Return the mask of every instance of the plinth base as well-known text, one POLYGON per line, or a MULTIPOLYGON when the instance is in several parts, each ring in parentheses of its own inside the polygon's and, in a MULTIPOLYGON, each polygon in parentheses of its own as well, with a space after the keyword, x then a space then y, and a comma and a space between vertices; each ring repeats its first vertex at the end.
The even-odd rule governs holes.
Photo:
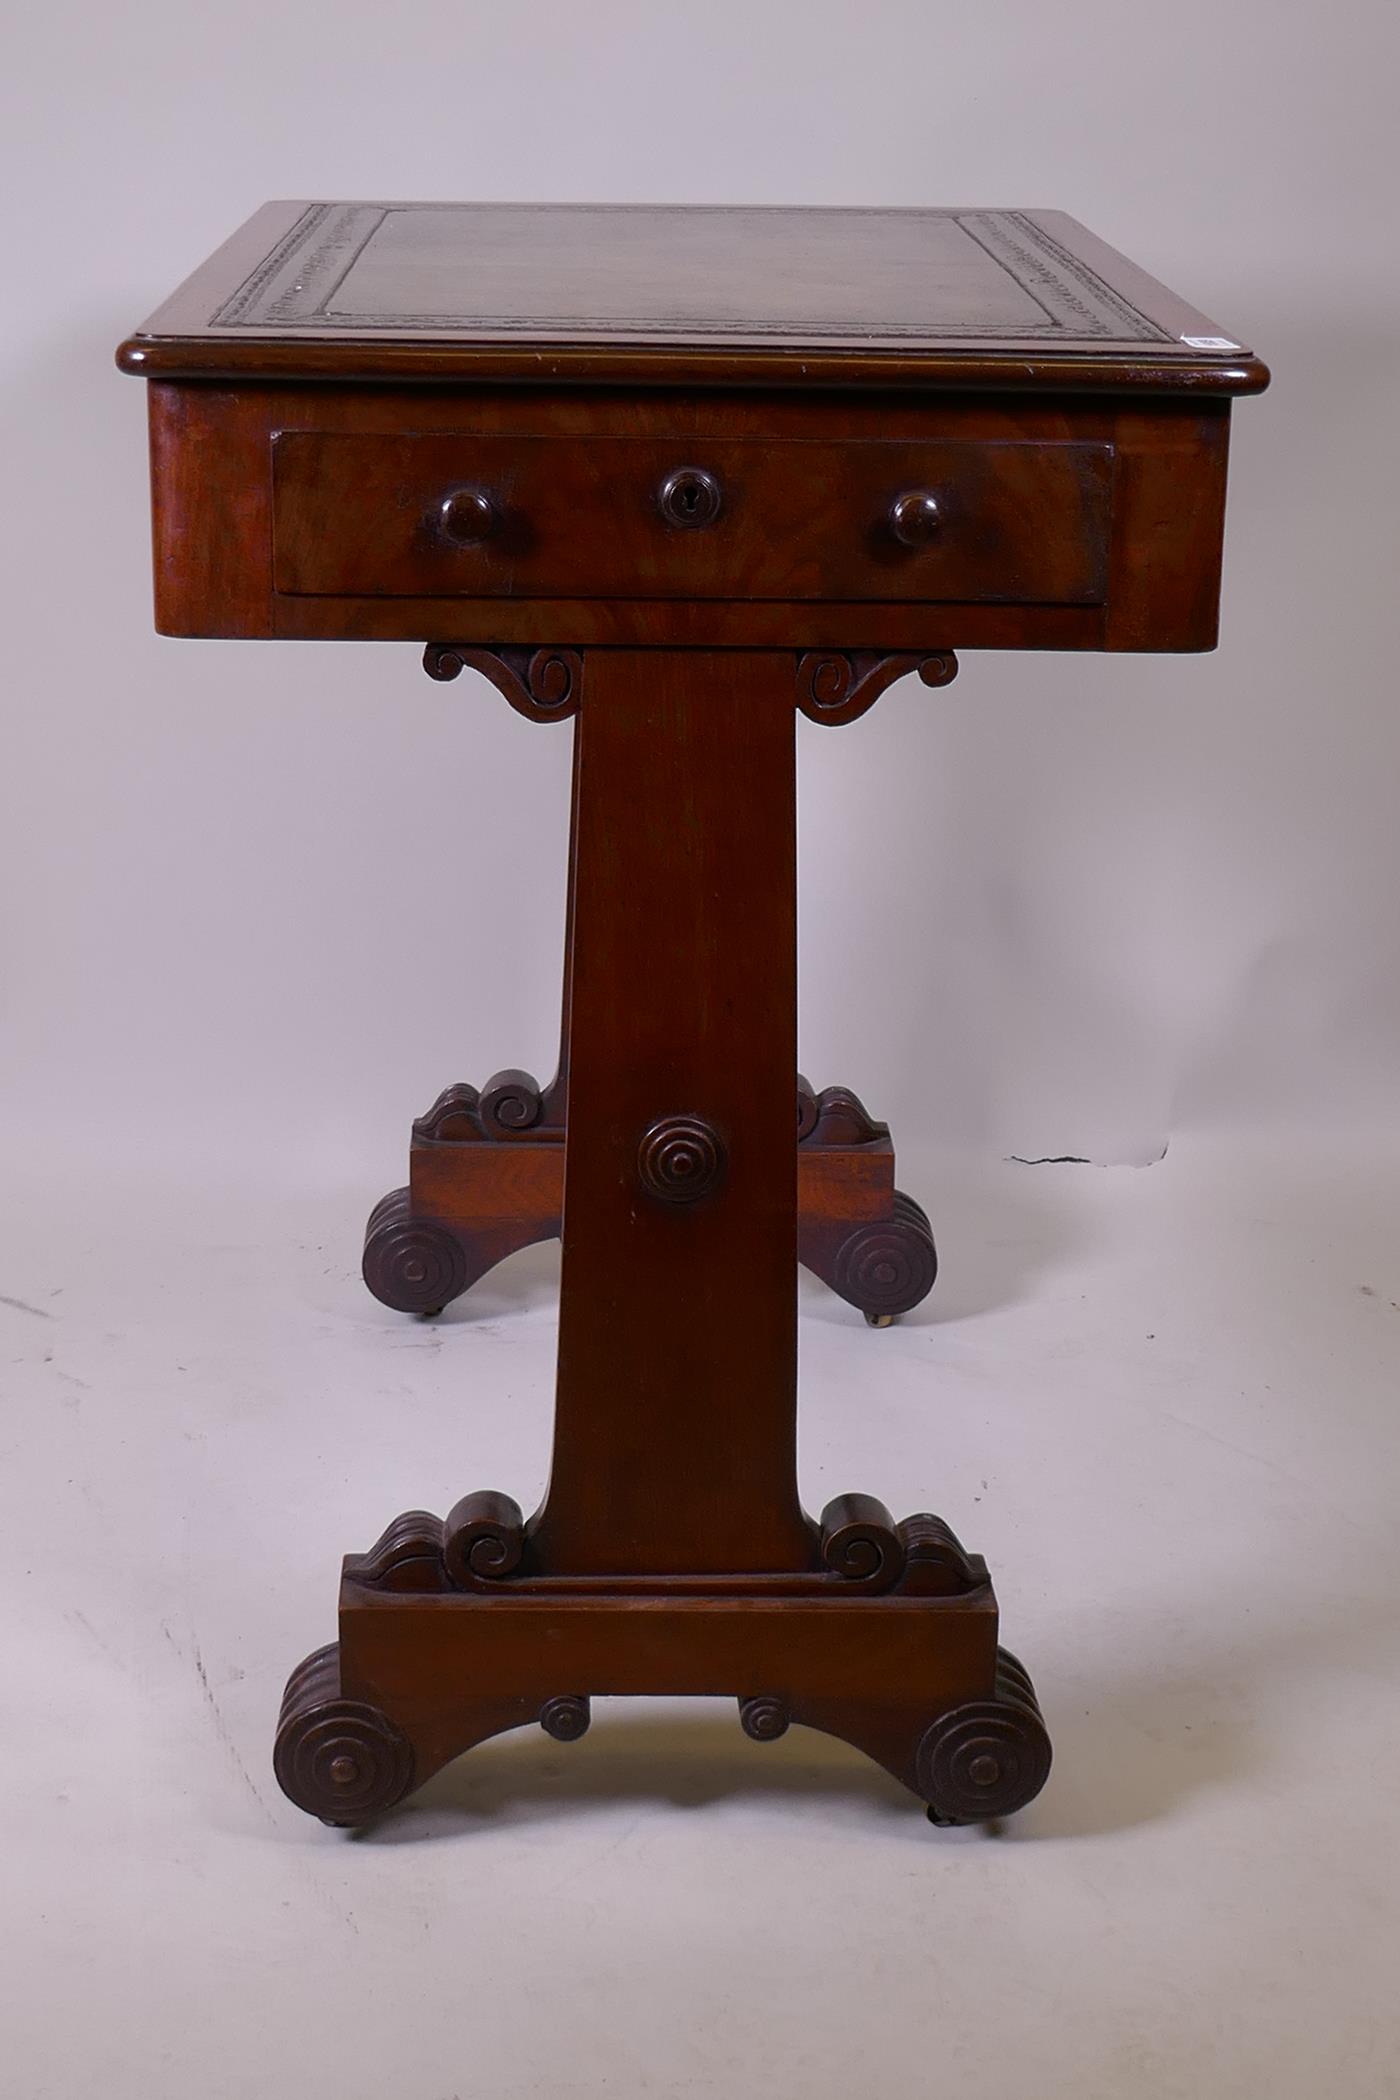
POLYGON ((737 1594, 677 1595, 664 1587, 513 1590, 509 1582, 470 1591, 387 1587, 450 1580, 421 1554, 424 1518, 400 1519, 373 1554, 347 1560, 341 1587, 339 1644, 317 1651, 293 1673, 284 1695, 275 1757, 278 1782, 297 1805, 331 1825, 362 1825, 392 1808, 453 1758, 495 1734, 536 1723, 562 1742, 580 1737, 589 1725, 589 1695, 735 1695, 744 1731, 757 1740, 775 1739, 794 1722, 832 1734, 866 1753, 923 1800, 937 1824, 973 1823, 1009 1815, 1035 1797, 1050 1770, 1050 1745, 1028 1673, 997 1643, 998 1607, 982 1562, 966 1557, 960 1594, 917 1594, 931 1564, 925 1560, 915 1591, 845 1594, 838 1578, 813 1573, 807 1594, 766 1594, 753 1576, 737 1594))

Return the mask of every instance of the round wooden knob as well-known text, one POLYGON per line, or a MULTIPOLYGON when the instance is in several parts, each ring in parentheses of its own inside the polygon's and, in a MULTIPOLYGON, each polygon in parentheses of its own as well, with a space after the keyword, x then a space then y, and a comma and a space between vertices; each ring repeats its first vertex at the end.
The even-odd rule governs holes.
POLYGON ((680 529, 698 529, 711 525, 720 514, 723 498, 720 484, 716 477, 701 467, 682 467, 672 471, 661 484, 657 499, 661 514, 669 524, 680 529))
POLYGON ((889 516, 890 527, 896 539, 906 546, 913 548, 925 546, 936 537, 941 525, 941 512, 938 500, 933 491, 915 490, 901 494, 892 504, 889 516))
POLYGON ((465 487, 454 490, 442 499, 437 511, 438 528, 444 538, 454 545, 463 547, 478 544, 490 538, 499 529, 499 513, 487 492, 477 487, 465 487))

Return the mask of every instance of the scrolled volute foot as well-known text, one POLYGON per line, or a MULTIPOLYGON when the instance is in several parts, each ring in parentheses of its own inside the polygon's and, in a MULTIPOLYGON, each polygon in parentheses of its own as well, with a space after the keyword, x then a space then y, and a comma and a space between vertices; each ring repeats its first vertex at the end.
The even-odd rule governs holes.
POLYGON ((896 1190, 893 1200, 893 1216, 857 1227, 840 1246, 831 1276, 832 1288, 867 1315, 894 1317, 911 1310, 929 1294, 937 1277, 937 1254, 927 1218, 915 1201, 896 1190))
POLYGON ((395 1724, 373 1704, 341 1697, 338 1647, 334 1645, 315 1651, 291 1676, 284 1694, 274 1752, 274 1769, 281 1789, 294 1804, 333 1827, 352 1827, 366 1822, 394 1806, 413 1786, 414 1748, 395 1724))
POLYGON ((1030 1678, 1016 1658, 999 1649, 995 1697, 963 1703, 939 1717, 924 1733, 916 1754, 917 1786, 928 1806, 929 1819, 940 1825, 972 1824, 1002 1818, 1026 1806, 1043 1788, 1052 1763, 1051 1747, 1030 1678))
POLYGON ((445 1224, 413 1213, 409 1188, 401 1188, 385 1196, 371 1214, 367 1226, 362 1261, 362 1276, 371 1293, 382 1303, 398 1311, 429 1317, 441 1311, 469 1286, 467 1257, 459 1239, 445 1224))

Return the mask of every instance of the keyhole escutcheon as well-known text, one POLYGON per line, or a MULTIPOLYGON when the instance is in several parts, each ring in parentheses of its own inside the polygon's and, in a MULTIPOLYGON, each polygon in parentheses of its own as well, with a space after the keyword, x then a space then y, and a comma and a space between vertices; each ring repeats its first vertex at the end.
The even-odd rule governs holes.
POLYGON ((723 506, 723 497, 719 480, 707 470, 699 467, 688 466, 675 469, 665 477, 657 493, 658 508, 667 522, 678 529, 693 530, 709 526, 717 519, 723 506))

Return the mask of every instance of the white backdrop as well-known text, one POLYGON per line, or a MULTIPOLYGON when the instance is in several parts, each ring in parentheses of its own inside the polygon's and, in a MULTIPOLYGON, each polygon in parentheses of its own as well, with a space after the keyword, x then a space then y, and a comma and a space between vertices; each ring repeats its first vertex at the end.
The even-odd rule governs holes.
POLYGON ((1400 1323, 1400 710, 1395 705, 1400 251, 1394 109, 1400 15, 1386 0, 977 0, 614 0, 31 3, 10 22, 1 77, 4 763, 0 784, 0 1713, 6 2071, 27 2100, 383 2100, 850 2095, 947 2085, 1054 2100, 1395 2100, 1400 1540, 1395 1527, 1400 1323), (802 1067, 888 1115, 945 1260, 928 1304, 880 1336, 815 1284, 801 1294, 800 1477, 808 1507, 853 1487, 943 1513, 995 1569, 1008 1640, 1033 1667, 1057 1753, 1050 1786, 1005 1834, 933 1833, 876 1767, 804 1729, 761 1749, 739 1735, 731 1702, 600 1702, 586 1742, 483 1745, 362 1840, 319 1830, 277 1795, 268 1753, 285 1670, 333 1631, 333 1568, 399 1510, 493 1484, 529 1500, 547 1465, 557 1256, 524 1253, 432 1325, 385 1313, 355 1274, 364 1212, 404 1175, 409 1120, 447 1080, 551 1061, 557 1030, 569 734, 524 724, 480 681, 432 685, 410 647, 172 642, 151 632, 143 392, 112 368, 115 342, 264 197, 334 196, 1058 205, 1127 251, 1267 357, 1275 387, 1237 409, 1221 650, 1178 660, 973 656, 945 693, 909 681, 848 730, 801 725, 802 1067), (1009 1155, 1147 1164, 1148 1172, 1004 1165, 1009 1155))
POLYGON ((476 681, 432 688, 409 648, 161 641, 150 630, 142 389, 113 370, 115 341, 262 198, 295 195, 1061 205, 1258 347, 1276 371, 1273 391, 1236 409, 1222 648, 1204 659, 966 658, 950 692, 906 684, 851 730, 802 729, 802 1065, 814 1083, 851 1082, 906 1142, 1144 1163, 1194 1123, 1394 1116, 1400 1059, 1395 585, 1400 271, 1392 102, 1400 40, 1392 9, 1281 0, 1197 0, 1146 14, 1107 0, 943 10, 919 4, 467 5, 323 8, 250 0, 232 16, 160 0, 113 12, 60 0, 29 15, 3 85, 10 207, 5 300, 5 1097, 21 1147, 171 1153, 191 1164, 376 1190, 401 1178, 408 1122, 449 1079, 551 1062, 557 1018, 568 734, 533 731, 476 681))

